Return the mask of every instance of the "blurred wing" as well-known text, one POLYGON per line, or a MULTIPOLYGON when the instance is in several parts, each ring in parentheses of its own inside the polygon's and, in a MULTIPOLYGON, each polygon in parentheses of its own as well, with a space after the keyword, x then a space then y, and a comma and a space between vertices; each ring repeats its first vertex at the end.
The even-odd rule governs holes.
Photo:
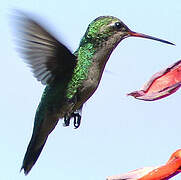
POLYGON ((112 176, 107 177, 107 180, 137 180, 142 177, 149 173, 150 172, 157 168, 158 167, 146 167, 138 169, 137 169, 124 174, 112 176))
POLYGON ((37 80, 44 84, 48 84, 57 77, 66 76, 67 73, 71 73, 75 66, 76 62, 76 57, 70 51, 70 50, 57 40, 49 33, 39 24, 23 13, 18 11, 15 17, 16 35, 19 50, 23 58, 25 58, 25 62, 32 68, 32 71, 37 80))

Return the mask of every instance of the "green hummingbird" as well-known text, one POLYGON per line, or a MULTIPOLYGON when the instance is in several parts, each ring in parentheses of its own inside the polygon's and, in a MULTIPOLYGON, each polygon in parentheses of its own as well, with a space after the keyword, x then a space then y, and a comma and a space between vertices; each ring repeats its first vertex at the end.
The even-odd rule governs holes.
POLYGON ((20 53, 25 60, 25 61, 31 68, 36 79, 46 86, 36 112, 33 131, 23 162, 21 170, 24 170, 25 175, 27 175, 37 160, 44 146, 49 135, 54 129, 60 119, 64 118, 64 125, 68 126, 72 117, 75 128, 79 127, 81 120, 81 111, 84 103, 91 97, 98 87, 100 81, 106 64, 111 54, 118 44, 124 39, 131 36, 151 39, 173 45, 173 43, 143 34, 131 31, 122 21, 115 17, 111 16, 101 16, 92 21, 89 25, 85 33, 80 42, 78 49, 73 53, 63 44, 58 40, 41 25, 28 15, 20 12, 16 17, 16 25, 17 31, 16 35, 20 53))

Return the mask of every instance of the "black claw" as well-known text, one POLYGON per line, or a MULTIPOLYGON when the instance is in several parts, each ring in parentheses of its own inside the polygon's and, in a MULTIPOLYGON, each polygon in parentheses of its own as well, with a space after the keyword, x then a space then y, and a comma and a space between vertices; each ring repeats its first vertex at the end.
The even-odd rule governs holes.
POLYGON ((74 126, 76 130, 80 125, 81 121, 81 117, 79 113, 73 113, 74 122, 74 126))
POLYGON ((64 123, 63 124, 65 127, 70 125, 70 118, 64 117, 64 123))
POLYGON ((80 125, 81 121, 81 115, 78 113, 72 113, 71 117, 66 117, 65 115, 64 120, 63 126, 65 126, 65 127, 70 125, 70 119, 73 118, 75 119, 73 119, 74 121, 74 126, 76 130, 80 125))

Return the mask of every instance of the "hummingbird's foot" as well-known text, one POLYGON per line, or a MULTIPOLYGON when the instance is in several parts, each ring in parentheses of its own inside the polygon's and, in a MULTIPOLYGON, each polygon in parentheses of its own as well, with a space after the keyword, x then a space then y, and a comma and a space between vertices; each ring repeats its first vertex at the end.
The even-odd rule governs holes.
POLYGON ((76 130, 80 125, 81 121, 81 115, 78 113, 73 113, 72 116, 74 119, 74 126, 76 130))
POLYGON ((64 120, 63 126, 66 127, 70 125, 70 119, 72 118, 68 117, 68 119, 65 115, 64 120))
POLYGON ((78 113, 72 113, 71 117, 66 117, 65 115, 64 120, 63 126, 66 127, 70 125, 70 122, 71 118, 75 118, 73 119, 74 121, 74 126, 76 130, 80 125, 81 121, 81 115, 78 113))

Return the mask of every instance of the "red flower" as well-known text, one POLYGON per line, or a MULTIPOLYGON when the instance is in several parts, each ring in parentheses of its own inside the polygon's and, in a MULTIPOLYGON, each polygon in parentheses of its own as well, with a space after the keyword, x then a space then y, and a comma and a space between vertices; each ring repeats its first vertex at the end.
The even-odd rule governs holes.
POLYGON ((124 174, 112 176, 107 177, 107 180, 167 180, 171 178, 181 172, 181 149, 178 149, 177 151, 172 154, 170 158, 167 162, 166 164, 160 166, 150 167, 146 167, 134 170, 124 174))
POLYGON ((167 68, 153 75, 149 81, 145 84, 141 90, 132 92, 126 95, 135 97, 137 99, 148 101, 152 101, 160 99, 170 95, 177 91, 180 88, 181 84, 181 60, 179 60, 179 61, 175 63, 167 68))

